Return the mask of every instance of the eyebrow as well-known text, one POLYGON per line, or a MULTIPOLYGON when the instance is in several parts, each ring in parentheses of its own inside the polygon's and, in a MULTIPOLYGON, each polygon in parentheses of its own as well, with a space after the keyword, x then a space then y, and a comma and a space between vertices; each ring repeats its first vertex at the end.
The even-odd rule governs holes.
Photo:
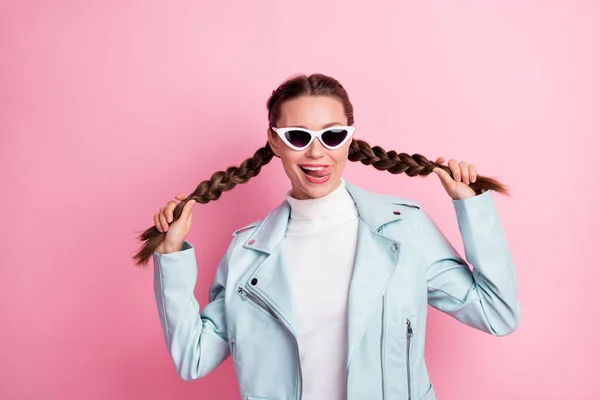
MULTIPOLYGON (((325 129, 329 127, 336 126, 341 126, 345 125, 339 122, 331 122, 333 123, 329 123, 322 126, 322 129, 325 129)), ((302 125, 293 125, 293 126, 301 128, 308 129, 308 128, 302 125)))

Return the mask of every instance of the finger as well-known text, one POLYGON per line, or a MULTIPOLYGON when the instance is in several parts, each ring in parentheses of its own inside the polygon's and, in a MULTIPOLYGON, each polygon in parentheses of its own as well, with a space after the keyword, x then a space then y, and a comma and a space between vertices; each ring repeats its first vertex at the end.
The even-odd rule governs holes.
POLYGON ((162 229, 159 218, 159 214, 155 214, 154 216, 154 220, 155 226, 156 227, 158 231, 162 233, 162 229))
POLYGON ((161 225, 163 229, 163 232, 165 232, 168 230, 169 226, 164 212, 165 208, 164 207, 160 209, 159 218, 161 225))
POLYGON ((477 170, 475 165, 474 164, 470 164, 469 167, 469 173, 470 179, 472 183, 476 181, 477 177, 477 170))
POLYGON ((444 157, 439 157, 436 159, 436 163, 439 164, 440 164, 444 163, 445 159, 444 157))
POLYGON ((189 221, 190 221, 192 213, 192 209, 195 203, 196 203, 195 200, 191 199, 185 204, 185 205, 182 211, 181 218, 183 218, 189 221))
POLYGON ((448 166, 451 170, 452 171, 452 175, 455 181, 460 181, 461 179, 461 175, 460 168, 457 161, 458 160, 452 159, 448 161, 448 166))
MULTIPOLYGON (((188 216, 186 219, 186 223, 188 230, 191 226, 193 217, 193 212, 192 214, 191 209, 188 216)), ((193 208, 193 203, 192 206, 189 208, 193 208)))
POLYGON ((175 208, 177 204, 175 201, 171 201, 169 202, 168 202, 165 208, 165 217, 167 222, 170 223, 173 221, 173 211, 175 208))
POLYGON ((180 193, 175 196, 176 199, 181 201, 186 199, 184 198, 187 198, 187 195, 184 193, 180 193))
POLYGON ((459 164, 460 170, 461 168, 462 181, 466 184, 468 185, 469 183, 469 176, 468 163, 465 161, 461 161, 459 164))

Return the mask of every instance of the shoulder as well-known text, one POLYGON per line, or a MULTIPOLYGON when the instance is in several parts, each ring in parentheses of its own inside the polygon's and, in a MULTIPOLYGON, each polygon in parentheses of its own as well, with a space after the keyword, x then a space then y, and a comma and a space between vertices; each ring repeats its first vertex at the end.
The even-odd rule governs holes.
POLYGON ((377 204, 384 205, 387 211, 390 207, 394 210, 401 211, 403 214, 408 215, 419 214, 422 209, 420 202, 409 198, 391 195, 384 194, 373 192, 373 196, 379 199, 373 203, 377 204))
POLYGON ((353 197, 360 211, 364 213, 373 216, 387 215, 391 212, 403 210, 410 214, 419 212, 422 208, 419 202, 409 198, 386 194, 366 189, 348 182, 346 184, 349 191, 353 197))
POLYGON ((236 237, 244 235, 251 235, 259 228, 264 225, 269 225, 270 229, 274 219, 275 220, 279 220, 284 219, 287 223, 287 218, 289 215, 289 203, 284 199, 278 206, 273 209, 266 215, 263 218, 241 227, 237 229, 233 232, 233 236, 236 237))
POLYGON ((386 194, 362 188, 347 182, 347 187, 354 199, 358 209, 361 219, 373 229, 379 232, 386 230, 390 233, 393 232, 398 235, 417 235, 420 216, 422 212, 420 203, 410 198, 399 196, 386 194))
POLYGON ((261 225, 264 219, 260 219, 237 229, 231 234, 235 237, 236 237, 246 232, 249 234, 261 225))
POLYGON ((414 200, 409 198, 386 194, 366 189, 350 182, 346 182, 346 186, 355 199, 360 202, 379 204, 394 204, 409 207, 416 209, 420 209, 421 207, 420 203, 414 200))
POLYGON ((418 201, 408 198, 388 195, 380 194, 379 195, 384 197, 385 200, 393 205, 401 206, 404 207, 415 210, 419 210, 422 208, 420 203, 418 201))

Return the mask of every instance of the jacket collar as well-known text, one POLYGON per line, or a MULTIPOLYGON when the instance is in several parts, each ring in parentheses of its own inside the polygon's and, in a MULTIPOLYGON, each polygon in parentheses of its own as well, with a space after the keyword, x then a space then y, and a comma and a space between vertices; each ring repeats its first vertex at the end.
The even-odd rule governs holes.
MULTIPOLYGON (((356 203, 360 219, 369 226, 371 230, 375 231, 384 225, 404 218, 403 211, 398 205, 403 205, 415 208, 420 208, 418 203, 405 199, 376 193, 366 190, 350 182, 346 181, 346 188, 356 203)), ((281 242, 284 238, 291 211, 291 207, 287 201, 283 201, 280 205, 271 212, 264 218, 250 238, 243 246, 248 249, 256 250, 271 254, 281 242)))

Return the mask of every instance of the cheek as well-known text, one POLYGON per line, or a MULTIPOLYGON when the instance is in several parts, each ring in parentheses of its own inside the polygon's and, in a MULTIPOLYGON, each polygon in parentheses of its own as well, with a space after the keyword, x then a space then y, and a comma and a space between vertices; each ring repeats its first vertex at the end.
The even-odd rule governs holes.
POLYGON ((338 167, 339 168, 344 168, 348 160, 348 152, 346 149, 345 151, 341 151, 340 153, 335 154, 335 161, 338 167))
POLYGON ((300 156, 299 152, 294 151, 290 149, 286 149, 286 150, 280 152, 280 158, 284 168, 287 171, 294 171, 297 164, 298 164, 298 160, 300 156))

